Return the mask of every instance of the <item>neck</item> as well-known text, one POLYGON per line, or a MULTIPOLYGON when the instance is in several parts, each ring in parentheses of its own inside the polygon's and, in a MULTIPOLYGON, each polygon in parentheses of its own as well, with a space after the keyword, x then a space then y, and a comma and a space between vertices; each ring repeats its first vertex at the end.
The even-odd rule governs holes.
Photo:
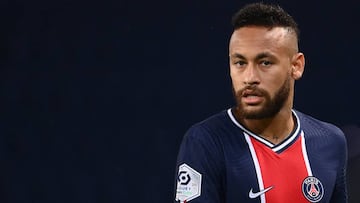
POLYGON ((288 137, 293 130, 296 124, 294 119, 292 113, 291 109, 285 110, 283 109, 273 117, 264 119, 249 119, 241 118, 237 111, 235 111, 235 115, 236 119, 248 129, 258 135, 275 144, 281 143, 285 139, 288 137))

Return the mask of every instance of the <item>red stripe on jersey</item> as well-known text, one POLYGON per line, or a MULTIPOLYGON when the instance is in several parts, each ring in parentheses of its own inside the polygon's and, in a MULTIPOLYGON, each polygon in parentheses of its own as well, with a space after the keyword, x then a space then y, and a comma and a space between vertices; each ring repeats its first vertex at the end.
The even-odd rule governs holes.
POLYGON ((254 147, 258 161, 260 166, 261 174, 263 180, 264 188, 273 187, 272 189, 265 193, 266 203, 308 203, 308 202, 303 195, 302 190, 302 182, 308 175, 302 151, 301 141, 302 137, 300 135, 295 142, 290 146, 279 154, 275 152, 270 148, 252 137, 251 136, 251 141, 254 147))

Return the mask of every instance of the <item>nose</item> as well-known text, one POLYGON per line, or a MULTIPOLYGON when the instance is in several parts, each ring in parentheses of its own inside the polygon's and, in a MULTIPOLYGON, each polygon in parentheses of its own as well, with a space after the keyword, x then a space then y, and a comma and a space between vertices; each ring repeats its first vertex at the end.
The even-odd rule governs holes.
POLYGON ((259 84, 260 82, 259 74, 259 70, 254 66, 253 65, 249 65, 244 72, 244 84, 248 85, 252 85, 259 84))

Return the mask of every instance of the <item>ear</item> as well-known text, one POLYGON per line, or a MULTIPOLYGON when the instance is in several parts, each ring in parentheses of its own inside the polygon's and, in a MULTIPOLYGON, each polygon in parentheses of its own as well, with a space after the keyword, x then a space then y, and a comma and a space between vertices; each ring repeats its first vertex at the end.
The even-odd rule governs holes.
POLYGON ((294 55, 292 61, 292 67, 291 74, 294 79, 297 80, 301 78, 304 71, 305 61, 305 59, 304 54, 299 52, 294 55))

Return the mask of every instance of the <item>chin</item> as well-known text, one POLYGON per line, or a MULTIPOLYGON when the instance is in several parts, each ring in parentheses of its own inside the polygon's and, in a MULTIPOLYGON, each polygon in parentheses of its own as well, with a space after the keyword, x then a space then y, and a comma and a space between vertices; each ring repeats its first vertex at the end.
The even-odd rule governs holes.
POLYGON ((277 112, 272 109, 265 108, 261 106, 262 107, 252 107, 238 108, 240 116, 244 118, 245 119, 263 119, 270 118, 275 116, 277 112))

